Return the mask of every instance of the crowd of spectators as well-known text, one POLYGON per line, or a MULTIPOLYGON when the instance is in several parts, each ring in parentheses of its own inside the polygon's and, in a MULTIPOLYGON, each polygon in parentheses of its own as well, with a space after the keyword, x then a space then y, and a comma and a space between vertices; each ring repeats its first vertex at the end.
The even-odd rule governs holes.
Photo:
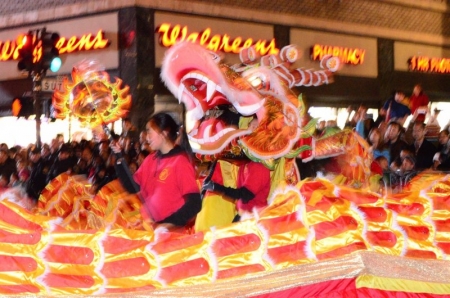
POLYGON ((0 144, 0 193, 8 188, 21 186, 30 198, 37 201, 41 192, 50 181, 62 173, 67 173, 75 175, 84 175, 92 185, 91 191, 95 193, 104 185, 117 178, 114 165, 118 155, 112 153, 109 142, 118 142, 122 150, 121 156, 127 161, 132 175, 151 151, 145 139, 145 131, 139 133, 127 118, 123 122, 122 135, 113 135, 112 139, 108 138, 106 134, 99 134, 94 140, 87 140, 64 142, 62 134, 58 134, 49 144, 45 143, 39 147, 32 145, 25 147, 17 146, 9 147, 4 143, 0 144))
POLYGON ((363 104, 355 114, 354 121, 349 121, 347 125, 368 141, 374 160, 372 167, 372 172, 382 175, 386 184, 393 188, 401 188, 420 172, 425 170, 444 171, 450 171, 450 152, 449 127, 440 130, 436 120, 439 110, 435 110, 433 115, 430 115, 429 100, 419 84, 416 84, 410 97, 406 97, 404 91, 396 90, 391 97, 387 99, 380 111, 378 119, 375 121, 367 115, 367 109, 363 104), (405 120, 410 117, 409 123, 405 127, 405 120))
MULTIPOLYGON (((432 121, 435 127, 436 117, 428 117, 427 123, 425 115, 429 113, 429 100, 420 85, 416 85, 410 97, 405 97, 405 92, 396 90, 380 109, 379 117, 375 120, 367 114, 368 108, 363 104, 355 111, 352 118, 347 119, 346 127, 353 129, 368 142, 373 155, 372 172, 381 175, 390 187, 402 186, 419 172, 425 170, 450 171, 450 139, 448 127, 436 133, 433 138, 427 137, 432 121), (412 114, 412 119, 407 127, 404 127, 405 119, 412 114)), ((44 144, 40 147, 32 146, 25 148, 15 146, 10 148, 4 143, 0 145, 0 192, 10 187, 23 186, 30 198, 37 200, 42 190, 52 179, 65 172, 77 175, 85 175, 92 184, 92 193, 96 192, 107 183, 117 178, 114 166, 118 154, 112 153, 110 142, 117 142, 122 150, 121 155, 128 163, 131 174, 135 173, 145 158, 151 152, 146 140, 146 132, 137 130, 128 119, 123 119, 122 135, 113 135, 112 139, 102 134, 94 140, 73 141, 65 143, 62 135, 58 135, 48 144, 44 144)), ((302 177, 313 176, 323 166, 306 167, 299 162, 302 177)), ((318 137, 326 128, 334 127, 338 129, 336 122, 329 121, 329 123, 319 122, 316 133, 318 137)))
MULTIPOLYGON (((431 171, 450 172, 450 128, 449 124, 441 130, 437 118, 441 111, 437 109, 431 111, 429 107, 430 102, 428 97, 424 92, 420 84, 416 84, 410 96, 406 96, 406 92, 396 89, 379 110, 378 118, 374 119, 372 114, 368 114, 368 107, 363 103, 357 108, 349 106, 347 110, 347 119, 344 128, 352 129, 368 142, 373 159, 371 166, 372 174, 379 174, 382 178, 382 184, 394 191, 400 191, 414 177, 421 171, 431 171)), ((340 169, 333 169, 330 161, 326 160, 313 161, 306 166, 298 161, 302 177, 314 177, 316 172, 333 173, 338 173, 340 169)), ((319 121, 316 127, 316 137, 320 138, 326 131, 340 129, 334 121, 319 121)))

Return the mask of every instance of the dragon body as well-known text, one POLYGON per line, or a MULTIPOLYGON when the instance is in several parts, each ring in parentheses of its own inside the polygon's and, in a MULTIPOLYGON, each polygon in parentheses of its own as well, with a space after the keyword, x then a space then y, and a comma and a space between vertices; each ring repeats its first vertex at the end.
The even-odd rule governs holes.
POLYGON ((292 90, 297 85, 317 85, 332 80, 331 71, 337 62, 331 59, 323 62, 324 70, 316 71, 288 68, 298 54, 292 47, 282 50, 279 56, 257 57, 251 49, 241 54, 244 64, 230 67, 219 63, 217 55, 192 44, 181 44, 169 49, 163 64, 162 75, 169 89, 186 107, 186 126, 193 149, 204 160, 223 160, 224 156, 247 154, 249 158, 263 163, 273 171, 282 173, 269 197, 267 207, 246 215, 239 222, 198 231, 182 229, 170 232, 144 221, 139 214, 140 202, 136 195, 127 194, 117 180, 107 184, 95 196, 88 191, 90 186, 83 178, 64 174, 54 179, 43 191, 37 207, 31 208, 20 193, 8 192, 0 195, 0 294, 5 295, 72 295, 107 296, 140 295, 186 297, 294 295, 308 297, 332 295, 338 297, 411 296, 425 294, 429 297, 443 297, 450 295, 450 273, 447 259, 450 252, 450 178, 442 174, 426 173, 418 176, 399 193, 373 191, 367 186, 369 157, 365 142, 349 131, 341 131, 316 138, 313 134, 315 124, 308 120, 302 98, 292 90), (332 181, 320 178, 301 180, 292 160, 296 158, 310 159, 335 156, 341 170, 332 181), (257 119, 257 127, 241 128, 226 115, 231 112, 243 118, 250 117, 257 119))

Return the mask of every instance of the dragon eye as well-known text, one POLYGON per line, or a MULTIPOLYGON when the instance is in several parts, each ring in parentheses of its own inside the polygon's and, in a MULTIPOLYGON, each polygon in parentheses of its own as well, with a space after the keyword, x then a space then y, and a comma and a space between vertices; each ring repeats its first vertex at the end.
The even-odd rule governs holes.
POLYGON ((212 60, 216 63, 218 64, 221 60, 221 57, 216 53, 211 51, 209 52, 212 57, 212 60))

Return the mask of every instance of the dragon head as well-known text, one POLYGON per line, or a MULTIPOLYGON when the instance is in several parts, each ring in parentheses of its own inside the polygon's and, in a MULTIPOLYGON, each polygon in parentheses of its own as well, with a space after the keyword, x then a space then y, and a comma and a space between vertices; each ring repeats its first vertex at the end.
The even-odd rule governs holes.
POLYGON ((161 76, 167 87, 186 108, 185 121, 186 129, 193 151, 201 155, 219 155, 232 146, 243 148, 249 157, 261 160, 274 159, 288 154, 302 135, 302 121, 305 111, 301 97, 298 97, 292 87, 302 85, 319 85, 327 82, 331 74, 330 70, 318 72, 300 69, 290 70, 289 66, 296 58, 296 49, 292 46, 283 49, 280 55, 258 57, 254 48, 246 48, 240 55, 243 64, 231 66, 221 63, 218 55, 194 43, 184 42, 175 45, 167 51, 162 66, 161 76), (252 125, 246 126, 238 125, 245 116, 254 119, 252 125))

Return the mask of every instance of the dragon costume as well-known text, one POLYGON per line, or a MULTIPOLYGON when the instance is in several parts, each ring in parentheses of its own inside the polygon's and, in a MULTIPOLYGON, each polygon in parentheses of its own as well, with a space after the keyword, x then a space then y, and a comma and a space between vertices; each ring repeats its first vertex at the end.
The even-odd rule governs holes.
MULTIPOLYGON (((278 56, 257 57, 251 49, 241 54, 244 64, 233 66, 220 65, 216 55, 196 45, 183 43, 168 49, 161 73, 169 89, 186 107, 186 127, 194 150, 202 160, 222 160, 232 152, 235 157, 242 153, 272 169, 273 188, 266 207, 235 223, 195 232, 188 231, 169 232, 141 219, 139 212, 140 202, 136 195, 127 194, 117 180, 106 185, 94 196, 89 191, 90 186, 83 178, 63 174, 52 181, 40 196, 38 208, 31 208, 20 193, 4 193, 0 202, 0 294, 5 295, 105 295, 109 296, 140 295, 183 297, 243 296, 350 297, 400 296, 409 297, 425 294, 429 297, 448 297, 450 293, 450 273, 447 259, 450 252, 450 179, 443 174, 427 173, 417 176, 399 193, 373 191, 369 187, 370 173, 367 169, 370 161, 365 142, 349 131, 330 132, 319 138, 314 137, 314 121, 306 121, 305 108, 301 99, 292 89, 298 85, 318 85, 331 79, 331 73, 337 62, 331 58, 323 62, 324 70, 289 69, 297 54, 294 47, 284 48, 278 56), (300 158, 306 159, 335 156, 341 170, 332 180, 321 178, 301 180, 293 159, 300 158), (218 106, 246 117, 251 116, 259 119, 256 129, 228 127, 220 121, 218 106)), ((87 106, 76 104, 84 117, 92 114, 92 99, 87 106)), ((112 98, 109 103, 125 102, 126 95, 112 98)), ((106 105, 101 108, 109 114, 111 109, 106 105)))

